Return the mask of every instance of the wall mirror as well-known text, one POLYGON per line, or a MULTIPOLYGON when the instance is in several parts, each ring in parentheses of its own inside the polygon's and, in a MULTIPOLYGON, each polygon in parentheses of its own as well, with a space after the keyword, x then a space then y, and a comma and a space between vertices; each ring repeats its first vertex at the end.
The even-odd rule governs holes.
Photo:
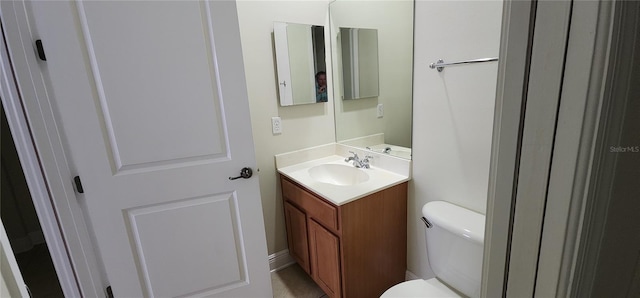
MULTIPOLYGON (((349 84, 343 83, 345 65, 354 64, 344 59, 345 44, 349 42, 343 29, 350 28, 361 28, 375 30, 377 47, 358 43, 358 52, 377 53, 377 71, 359 69, 361 77, 377 75, 377 94, 354 100, 334 100, 336 135, 337 142, 403 158, 411 158, 413 66, 413 29, 414 5, 413 1, 360 1, 336 0, 329 4, 330 22, 330 40, 332 63, 332 74, 334 99, 342 99, 344 86, 349 84)), ((358 30, 357 36, 367 31, 358 30)))
POLYGON ((375 97, 379 96, 378 57, 378 38, 376 29, 352 28, 339 28, 339 43, 337 47, 341 53, 340 58, 342 71, 336 71, 342 76, 337 80, 342 82, 342 97, 344 100, 375 97))
POLYGON ((287 106, 323 102, 327 102, 327 91, 325 45, 324 27, 314 25, 274 22, 274 36, 280 105, 287 106))

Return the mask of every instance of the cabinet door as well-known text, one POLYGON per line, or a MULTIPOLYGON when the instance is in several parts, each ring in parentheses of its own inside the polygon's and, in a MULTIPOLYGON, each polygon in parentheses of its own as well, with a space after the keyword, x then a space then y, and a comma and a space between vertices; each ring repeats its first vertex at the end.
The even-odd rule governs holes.
POLYGON ((316 282, 329 296, 333 298, 341 296, 340 281, 340 255, 339 238, 334 235, 323 227, 313 220, 309 220, 309 242, 312 267, 312 277, 316 282))
POLYGON ((310 274, 308 241, 307 234, 307 223, 305 214, 297 208, 287 202, 284 203, 285 210, 285 219, 287 232, 287 236, 290 254, 306 272, 310 274))

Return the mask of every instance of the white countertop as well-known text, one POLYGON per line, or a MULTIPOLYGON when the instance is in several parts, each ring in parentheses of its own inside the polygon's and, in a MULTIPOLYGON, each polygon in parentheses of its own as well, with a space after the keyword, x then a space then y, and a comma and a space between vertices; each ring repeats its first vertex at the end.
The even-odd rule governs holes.
POLYGON ((410 180, 409 175, 403 175, 386 170, 372 165, 370 169, 360 169, 369 175, 368 181, 353 185, 337 185, 319 182, 312 178, 308 171, 312 167, 323 164, 330 164, 351 165, 344 161, 344 157, 336 155, 329 156, 320 158, 291 165, 284 167, 278 168, 278 172, 305 187, 317 195, 339 206, 366 196, 381 190, 410 180))

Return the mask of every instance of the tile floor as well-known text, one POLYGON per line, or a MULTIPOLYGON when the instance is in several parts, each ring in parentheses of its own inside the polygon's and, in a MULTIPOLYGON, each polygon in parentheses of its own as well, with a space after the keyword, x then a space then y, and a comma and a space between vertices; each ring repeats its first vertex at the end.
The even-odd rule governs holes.
POLYGON ((324 298, 328 297, 315 283, 302 269, 299 265, 295 264, 285 268, 271 273, 272 286, 273 290, 273 298, 324 298))

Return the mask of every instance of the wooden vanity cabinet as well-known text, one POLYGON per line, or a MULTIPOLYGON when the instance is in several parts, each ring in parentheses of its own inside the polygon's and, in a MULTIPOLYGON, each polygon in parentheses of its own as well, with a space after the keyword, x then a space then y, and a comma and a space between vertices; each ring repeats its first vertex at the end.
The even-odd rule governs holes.
POLYGON ((407 182, 397 185, 340 206, 335 205, 314 194, 286 177, 281 176, 288 244, 290 254, 323 290, 329 297, 362 298, 379 297, 386 289, 405 280, 407 241, 407 182))

